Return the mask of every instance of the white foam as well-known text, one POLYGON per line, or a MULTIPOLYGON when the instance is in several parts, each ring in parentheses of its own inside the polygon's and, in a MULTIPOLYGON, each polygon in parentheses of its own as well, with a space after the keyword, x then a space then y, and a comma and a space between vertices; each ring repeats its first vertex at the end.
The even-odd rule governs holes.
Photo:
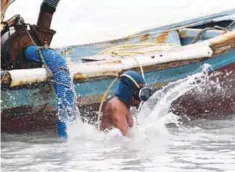
POLYGON ((205 65, 202 72, 174 82, 170 83, 162 89, 156 92, 151 98, 151 99, 144 104, 141 110, 137 115, 137 120, 135 120, 135 126, 131 129, 130 133, 130 137, 127 138, 122 136, 119 130, 115 129, 108 133, 107 135, 102 132, 98 132, 95 126, 90 125, 82 122, 78 120, 69 126, 68 132, 70 140, 69 141, 70 144, 77 143, 82 144, 87 144, 87 142, 91 142, 97 144, 97 149, 111 149, 119 147, 119 148, 131 150, 137 150, 141 156, 147 156, 154 152, 163 153, 164 149, 167 144, 169 134, 168 130, 165 125, 171 123, 173 123, 180 128, 182 127, 179 121, 180 117, 173 114, 170 110, 172 102, 174 101, 187 92, 193 89, 197 90, 198 89, 206 84, 211 83, 211 85, 219 83, 214 83, 209 81, 209 77, 207 72, 209 67, 205 65), (152 150, 148 152, 145 150, 152 150))

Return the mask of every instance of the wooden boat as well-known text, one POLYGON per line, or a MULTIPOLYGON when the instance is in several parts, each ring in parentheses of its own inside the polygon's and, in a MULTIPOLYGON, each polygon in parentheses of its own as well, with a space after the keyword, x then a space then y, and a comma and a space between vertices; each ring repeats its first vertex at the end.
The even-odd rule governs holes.
MULTIPOLYGON (((65 57, 68 63, 70 72, 73 78, 76 91, 78 95, 77 102, 82 115, 92 120, 96 119, 96 111, 104 93, 111 81, 121 73, 126 70, 131 69, 139 71, 141 65, 144 70, 147 84, 156 89, 160 89, 169 82, 175 81, 196 73, 200 72, 202 64, 210 64, 212 69, 209 73, 216 76, 214 79, 218 80, 227 92, 220 94, 209 94, 206 96, 188 94, 181 97, 172 104, 175 113, 181 115, 187 115, 190 119, 205 118, 228 118, 235 114, 235 28, 235 9, 228 11, 219 13, 161 27, 148 30, 119 39, 102 42, 83 45, 75 45, 58 49, 56 50, 65 57)), ((52 77, 44 67, 38 68, 16 69, 6 70, 1 72, 1 128, 3 132, 17 132, 38 130, 44 128, 55 128, 56 112, 55 103, 56 97, 51 84, 52 77)), ((111 88, 110 95, 114 92, 115 86, 111 88)))

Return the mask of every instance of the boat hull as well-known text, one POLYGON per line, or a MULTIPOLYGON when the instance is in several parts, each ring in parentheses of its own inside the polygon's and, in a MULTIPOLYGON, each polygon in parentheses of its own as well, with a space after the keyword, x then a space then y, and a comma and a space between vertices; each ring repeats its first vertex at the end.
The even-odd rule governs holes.
MULTIPOLYGON (((149 30, 127 37, 120 39, 98 43, 83 45, 76 45, 63 48, 58 50, 68 61, 69 64, 78 65, 72 69, 75 86, 75 90, 78 95, 77 102, 82 116, 92 124, 96 120, 97 114, 93 111, 97 111, 98 107, 104 93, 111 82, 119 73, 129 69, 139 70, 139 66, 134 59, 136 58, 143 62, 147 59, 148 65, 143 65, 145 75, 146 83, 155 89, 159 89, 171 82, 179 80, 191 75, 201 72, 203 64, 209 64, 212 69, 210 74, 210 78, 215 81, 220 83, 224 90, 215 94, 213 88, 205 88, 201 91, 203 94, 197 93, 193 90, 180 97, 173 102, 170 110, 176 114, 193 120, 200 118, 220 119, 231 118, 235 113, 235 73, 235 33, 231 32, 225 33, 220 30, 207 30, 196 44, 191 44, 197 36, 202 33, 204 28, 212 25, 227 26, 231 23, 229 14, 235 12, 234 11, 218 15, 215 19, 212 15, 205 20, 205 18, 149 30), (100 53, 112 47, 116 48, 122 45, 133 45, 140 44, 147 45, 150 43, 160 45, 174 44, 175 48, 164 51, 167 54, 162 54, 160 50, 153 54, 144 56, 141 54, 132 58, 132 62, 127 57, 122 59, 118 58, 113 60, 113 55, 108 55, 109 59, 103 58, 107 55, 100 55, 100 53), (97 59, 98 55, 104 59, 97 59), (87 60, 96 60, 90 63, 87 60), (86 58, 86 61, 82 61, 86 58)), ((28 70, 24 69, 7 71, 8 75, 1 77, 1 128, 3 132, 19 132, 32 131, 56 127, 56 97, 52 83, 46 81, 49 80, 47 71, 43 68, 38 68, 28 70)), ((110 94, 114 94, 115 85, 110 89, 110 94)), ((150 51, 147 46, 139 52, 145 52, 146 48, 150 51)), ((232 26, 233 31, 235 26, 232 26)))
POLYGON ((194 90, 187 93, 176 100, 172 105, 172 111, 176 114, 183 116, 191 120, 200 119, 224 119, 233 118, 235 115, 235 63, 227 66, 215 72, 211 73, 210 80, 214 80, 215 85, 220 87, 219 91, 217 87, 208 87, 204 88, 198 92, 194 90))
MULTIPOLYGON (((191 91, 182 96, 172 103, 171 110, 176 114, 191 120, 200 119, 224 119, 233 118, 235 115, 235 62, 211 73, 210 76, 211 80, 219 81, 221 88, 222 86, 224 91, 215 93, 213 88, 204 88, 204 90, 201 90, 203 94, 197 93, 191 91)), ((16 107, 8 109, 3 109, 1 113, 2 119, 1 124, 1 128, 2 132, 18 132, 35 131, 45 129, 51 129, 56 127, 56 110, 53 105, 47 104, 36 106, 26 106, 16 107)), ((78 97, 78 106, 80 110, 82 117, 92 123, 97 119, 96 111, 98 110, 99 102, 94 101, 98 96, 92 96, 88 98, 78 97)))

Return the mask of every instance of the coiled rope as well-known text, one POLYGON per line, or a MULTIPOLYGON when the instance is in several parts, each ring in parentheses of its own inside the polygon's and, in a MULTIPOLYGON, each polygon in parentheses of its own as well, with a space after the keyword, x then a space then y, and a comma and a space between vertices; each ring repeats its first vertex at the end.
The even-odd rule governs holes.
POLYGON ((134 56, 144 54, 151 52, 165 50, 179 45, 171 43, 140 43, 138 44, 132 44, 118 45, 100 52, 98 55, 108 54, 112 56, 134 56), (154 49, 141 51, 137 51, 138 49, 145 48, 151 48, 149 47, 154 47, 154 49))

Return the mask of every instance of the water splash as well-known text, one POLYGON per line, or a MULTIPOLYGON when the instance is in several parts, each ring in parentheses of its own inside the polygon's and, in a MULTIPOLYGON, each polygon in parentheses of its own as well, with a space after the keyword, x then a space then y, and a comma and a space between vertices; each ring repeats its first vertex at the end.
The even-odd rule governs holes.
POLYGON ((33 144, 29 143, 20 135, 21 141, 12 136, 18 142, 3 142, 3 158, 4 169, 10 169, 28 171, 34 171, 39 169, 42 171, 54 170, 71 171, 75 170, 80 171, 94 171, 94 169, 101 171, 119 171, 123 170, 136 171, 188 171, 188 169, 210 171, 211 164, 214 164, 214 169, 222 170, 226 169, 234 171, 233 161, 234 159, 234 123, 226 120, 224 125, 215 121, 208 125, 208 121, 199 121, 200 125, 196 124, 192 121, 191 127, 182 128, 179 117, 171 112, 171 103, 182 95, 189 91, 196 94, 200 93, 204 87, 209 85, 221 89, 217 83, 210 80, 210 76, 205 71, 186 78, 169 84, 161 90, 157 91, 149 101, 144 104, 137 118, 138 125, 135 125, 130 134, 130 138, 123 137, 119 131, 115 129, 106 134, 97 131, 96 127, 83 122, 79 120, 73 122, 68 129, 69 138, 68 142, 63 144, 56 142, 52 143, 51 140, 53 133, 42 138, 50 138, 46 144, 41 144, 43 141, 41 136, 29 137, 33 144), (170 123, 174 123, 177 127, 165 127, 170 123), (221 156, 226 163, 221 164, 221 156), (214 125, 221 124, 223 128, 214 125), (208 130, 203 129, 210 127, 208 130))
POLYGON ((77 120, 68 128, 68 132, 70 136, 70 141, 79 140, 94 141, 94 140, 106 146, 121 146, 122 148, 124 144, 126 148, 131 149, 136 149, 140 150, 140 145, 143 150, 148 146, 159 147, 163 147, 168 137, 168 130, 165 124, 174 123, 177 127, 182 127, 179 121, 180 116, 177 116, 171 112, 171 106, 173 102, 186 93, 193 90, 197 94, 201 92, 205 86, 215 86, 220 88, 217 82, 211 81, 208 72, 211 66, 205 65, 200 73, 195 74, 186 78, 170 83, 162 89, 155 92, 151 98, 145 103, 143 105, 141 109, 138 113, 135 122, 136 125, 133 128, 130 133, 130 137, 128 138, 123 137, 119 131, 120 130, 115 129, 110 132, 106 134, 97 131, 96 127, 80 121, 81 120, 77 120))

